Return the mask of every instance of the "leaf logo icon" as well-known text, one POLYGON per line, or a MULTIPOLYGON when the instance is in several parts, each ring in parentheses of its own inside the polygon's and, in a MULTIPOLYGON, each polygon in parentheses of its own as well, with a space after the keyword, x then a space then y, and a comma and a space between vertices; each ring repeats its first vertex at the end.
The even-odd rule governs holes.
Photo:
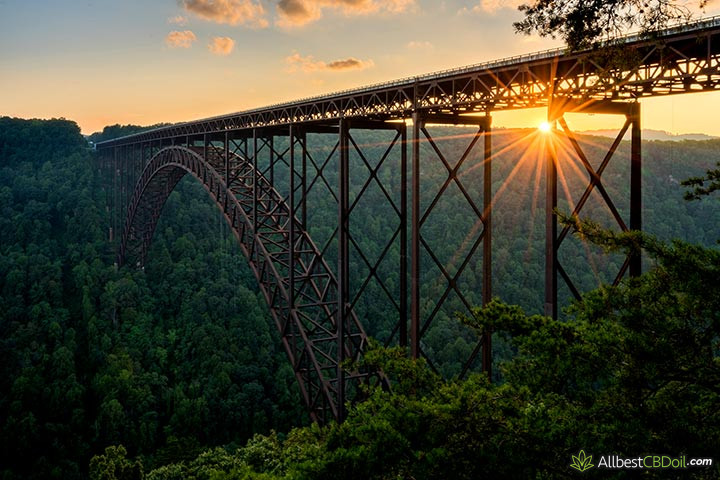
POLYGON ((585 453, 583 449, 576 455, 572 455, 573 462, 570 466, 578 471, 583 472, 595 466, 591 463, 592 455, 588 456, 585 453))

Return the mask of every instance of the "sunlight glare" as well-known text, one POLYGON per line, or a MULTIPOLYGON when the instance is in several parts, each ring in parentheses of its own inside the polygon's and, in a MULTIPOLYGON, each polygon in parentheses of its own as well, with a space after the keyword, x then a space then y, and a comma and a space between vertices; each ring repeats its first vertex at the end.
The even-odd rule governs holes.
POLYGON ((550 123, 546 121, 544 121, 538 126, 538 130, 544 133, 548 133, 551 131, 552 127, 550 123))

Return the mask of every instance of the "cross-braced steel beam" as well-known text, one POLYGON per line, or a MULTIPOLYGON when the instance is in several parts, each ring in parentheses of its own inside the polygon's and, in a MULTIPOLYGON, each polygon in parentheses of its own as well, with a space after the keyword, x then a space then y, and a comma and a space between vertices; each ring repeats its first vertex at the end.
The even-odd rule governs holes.
POLYGON ((299 124, 338 121, 351 118, 381 120, 410 118, 414 112, 448 114, 475 114, 493 111, 548 106, 553 95, 578 100, 632 100, 648 97, 712 91, 720 88, 720 16, 658 32, 651 39, 635 36, 618 39, 614 55, 601 55, 594 49, 576 52, 559 49, 489 62, 308 99, 238 113, 170 126, 98 144, 100 148, 144 141, 172 141, 181 137, 255 128, 286 127, 291 124, 299 124))
MULTIPOLYGON (((475 303, 487 303, 492 297, 492 150, 490 116, 494 111, 546 106, 559 142, 549 142, 546 161, 546 216, 545 313, 557 317, 559 276, 572 296, 581 296, 575 272, 564 271, 561 258, 571 230, 557 225, 559 148, 566 148, 586 177, 582 195, 559 203, 578 216, 595 197, 622 231, 641 230, 641 163, 639 98, 720 90, 720 19, 716 18, 661 32, 653 39, 633 37, 620 40, 623 62, 607 61, 594 51, 570 52, 559 50, 482 64, 229 115, 169 126, 97 144, 108 180, 106 190, 110 242, 119 242, 119 260, 142 266, 166 198, 185 173, 193 174, 212 196, 241 243, 272 312, 311 415, 318 420, 343 419, 345 400, 368 375, 345 370, 343 360, 358 360, 368 339, 358 318, 384 317, 370 326, 385 343, 407 346, 413 358, 426 357, 431 365, 436 362, 428 342, 429 332, 456 310, 469 310, 475 303), (601 162, 595 166, 564 118, 567 112, 616 114, 626 120, 601 162), (603 182, 603 174, 630 131, 629 206, 625 213, 603 182), (434 219, 450 214, 462 217, 458 223, 473 222, 451 259, 434 238, 443 228, 431 229, 434 219), (430 125, 475 125, 458 158, 443 150, 443 140, 430 125), (463 285, 463 273, 481 270, 481 285, 463 285), (359 230, 371 226, 375 246, 364 243, 359 230), (319 225, 320 212, 333 211, 329 224, 319 225), (481 166, 465 172, 473 157, 481 157, 481 166), (370 131, 382 141, 362 139, 364 131, 370 131), (373 302, 381 302, 383 312, 369 311, 373 302), (393 280, 385 269, 392 258, 393 280), (121 219, 126 218, 120 239, 121 219)), ((479 365, 489 373, 492 362, 491 332, 485 334, 452 375, 464 376, 479 365)), ((634 255, 625 259, 613 281, 641 274, 641 257, 634 255)))
MULTIPOLYGON (((574 204, 569 204, 571 217, 578 217, 594 192, 598 192, 604 205, 621 231, 642 230, 641 213, 641 151, 640 106, 638 102, 626 102, 606 101, 576 102, 571 99, 556 98, 548 110, 548 121, 553 125, 559 125, 561 129, 554 129, 557 135, 567 140, 571 147, 570 153, 577 159, 587 173, 587 183, 582 194, 574 204), (565 113, 598 113, 625 116, 625 121, 596 169, 592 166, 583 148, 565 119, 565 113), (603 183, 602 175, 615 155, 620 144, 629 129, 631 133, 629 222, 625 221, 603 183)), ((558 191, 559 141, 552 140, 547 143, 546 162, 546 241, 545 264, 545 314, 554 318, 558 316, 558 274, 575 299, 580 300, 582 295, 570 275, 563 267, 558 257, 558 251, 572 230, 570 225, 565 225, 559 233, 556 214, 558 206, 558 191)), ((613 279, 612 285, 618 284, 628 271, 632 277, 641 274, 641 259, 639 254, 629 254, 613 279)))
MULTIPOLYGON (((190 173, 200 181, 222 212, 238 239, 268 303, 312 418, 318 421, 342 419, 345 399, 345 379, 351 379, 356 383, 370 380, 368 374, 347 370, 344 359, 357 362, 367 342, 367 336, 353 312, 345 307, 343 316, 338 315, 340 298, 337 281, 315 245, 292 214, 294 210, 248 160, 208 143, 206 138, 200 147, 187 140, 186 146, 168 147, 159 151, 149 162, 141 175, 130 202, 118 260, 138 265, 143 263, 163 205, 177 183, 185 174, 190 173), (225 178, 232 179, 229 187, 225 178)), ((294 164, 292 147, 290 165, 294 164)))
MULTIPOLYGON (((422 340, 444 308, 450 295, 455 295, 466 312, 470 314, 474 305, 467 292, 459 287, 460 279, 482 245, 482 272, 481 303, 486 304, 492 298, 492 258, 491 235, 492 186, 491 169, 491 120, 489 116, 468 118, 452 115, 423 115, 416 113, 413 118, 412 186, 411 255, 412 275, 411 292, 410 349, 412 358, 425 357, 432 367, 434 360, 423 351, 422 340), (439 202, 448 196, 451 185, 458 192, 459 202, 469 208, 474 225, 470 232, 453 232, 461 236, 465 235, 469 248, 457 254, 448 264, 440 258, 428 235, 423 233, 423 227, 427 225, 431 216, 437 211, 439 202), (474 125, 478 128, 470 138, 460 158, 452 159, 447 157, 428 128, 429 124, 442 125, 474 125), (460 174, 468 159, 482 144, 482 201, 482 205, 477 204, 479 185, 466 185, 460 174), (425 255, 431 265, 441 273, 435 289, 432 308, 423 308, 422 284, 424 275, 421 260, 425 255), (434 163, 446 172, 440 186, 423 188, 422 162, 422 145, 428 147, 424 163, 434 163), (423 204, 421 196, 431 199, 423 204)), ((463 359, 462 367, 458 373, 463 378, 470 370, 482 350, 482 368, 489 373, 492 361, 490 332, 486 332, 477 344, 468 358, 463 359)))

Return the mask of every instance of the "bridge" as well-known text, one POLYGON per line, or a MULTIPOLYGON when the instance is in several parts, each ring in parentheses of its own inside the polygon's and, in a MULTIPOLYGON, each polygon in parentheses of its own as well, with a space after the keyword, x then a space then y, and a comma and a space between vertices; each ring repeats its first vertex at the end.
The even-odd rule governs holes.
MULTIPOLYGON (((383 381, 381 375, 353 370, 349 365, 361 357, 369 339, 360 305, 368 291, 383 298, 387 309, 380 313, 392 322, 382 341, 407 347, 412 357, 434 361, 423 341, 446 309, 487 303, 493 295, 493 144, 492 114, 497 111, 544 107, 555 134, 562 137, 586 172, 584 192, 568 209, 578 215, 593 196, 600 198, 621 231, 641 230, 641 156, 640 98, 710 91, 720 88, 720 18, 713 18, 654 33, 651 37, 627 36, 609 47, 623 53, 610 61, 596 51, 570 52, 560 49, 449 70, 217 117, 177 124, 99 143, 100 162, 111 182, 107 190, 111 213, 110 239, 118 243, 118 263, 142 267, 166 199, 187 173, 202 184, 231 227, 264 295, 313 420, 344 419, 344 406, 362 382, 383 381), (564 117, 568 113, 617 115, 624 122, 598 166, 593 166, 564 117), (462 211, 474 224, 465 234, 464 248, 451 258, 440 254, 428 224, 447 214, 440 206, 451 192, 464 203, 462 211), (602 176, 629 131, 629 210, 622 215, 604 185, 602 176), (436 126, 466 126, 472 128, 461 155, 450 159, 435 136, 436 126), (467 285, 462 276, 473 266, 481 271, 480 285, 467 285), (372 222, 376 244, 370 248, 358 239, 372 222), (440 181, 428 181, 429 168, 441 172, 440 181), (437 275, 430 287, 423 273, 431 269, 437 275), (465 175, 472 161, 473 176, 465 175)), ((550 145, 545 150, 544 311, 549 317, 558 315, 558 282, 579 299, 580 291, 557 255, 570 230, 559 228, 554 210, 558 205, 558 151, 550 145)), ((485 334, 456 373, 461 377, 478 368, 491 371, 491 335, 485 334)), ((641 273, 641 258, 636 255, 625 258, 613 281, 641 273)))

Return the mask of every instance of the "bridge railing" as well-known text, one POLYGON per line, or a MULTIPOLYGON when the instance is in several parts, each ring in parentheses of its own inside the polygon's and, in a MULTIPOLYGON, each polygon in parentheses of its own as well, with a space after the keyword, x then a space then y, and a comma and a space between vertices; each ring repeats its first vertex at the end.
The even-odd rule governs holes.
MULTIPOLYGON (((240 112, 234 114, 211 117, 205 120, 214 120, 232 115, 257 113, 268 110, 281 108, 340 97, 390 88, 401 87, 432 80, 440 79, 458 74, 463 74, 475 71, 496 69, 501 67, 548 59, 568 52, 567 47, 557 47, 526 54, 522 54, 474 64, 437 71, 422 75, 404 77, 394 80, 372 84, 365 86, 337 91, 328 94, 306 97, 292 101, 282 102, 240 112)), ((720 15, 709 17, 658 31, 663 36, 687 32, 720 26, 720 15)), ((642 39, 642 33, 634 32, 612 40, 630 43, 642 39)))
MULTIPOLYGON (((98 143, 98 147, 102 148, 104 143, 122 141, 140 135, 155 133, 169 129, 216 121, 294 107, 298 107, 319 102, 345 98, 359 94, 368 94, 379 91, 396 88, 409 88, 413 85, 435 80, 439 80, 478 71, 486 71, 545 60, 569 53, 566 47, 561 47, 525 54, 438 71, 423 75, 405 77, 400 79, 347 89, 321 95, 306 97, 291 101, 281 102, 247 110, 179 123, 146 131, 139 134, 129 135, 98 143)), ((720 15, 705 18, 664 29, 657 30, 658 37, 667 37, 678 34, 704 30, 720 26, 720 15)), ((634 32, 610 41, 628 43, 637 42, 643 39, 643 33, 634 32)), ((586 51, 580 51, 576 54, 588 53, 586 51)))

